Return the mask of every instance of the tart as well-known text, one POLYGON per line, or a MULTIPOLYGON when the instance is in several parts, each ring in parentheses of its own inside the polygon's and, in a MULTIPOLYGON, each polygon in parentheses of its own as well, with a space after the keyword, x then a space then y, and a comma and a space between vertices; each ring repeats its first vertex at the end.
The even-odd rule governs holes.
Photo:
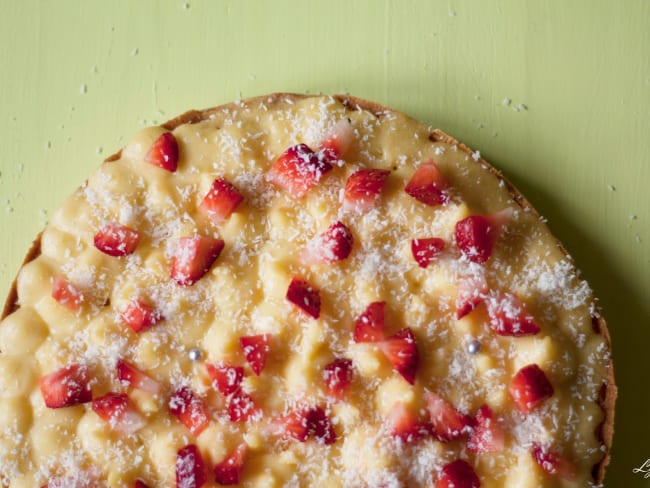
POLYGON ((298 486, 367 487, 579 487, 601 484, 611 445, 615 395, 609 333, 592 293, 565 250, 525 198, 477 153, 443 133, 386 107, 352 97, 275 94, 185 114, 161 126, 144 129, 105 163, 61 206, 33 245, 7 299, 0 329, 0 484, 10 487, 298 486))

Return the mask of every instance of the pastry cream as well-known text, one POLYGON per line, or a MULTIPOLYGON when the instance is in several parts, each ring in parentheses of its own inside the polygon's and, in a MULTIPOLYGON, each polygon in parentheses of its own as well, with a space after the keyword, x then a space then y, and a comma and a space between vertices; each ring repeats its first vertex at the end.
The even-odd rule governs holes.
POLYGON ((354 110, 329 97, 247 100, 213 112, 211 118, 173 128, 179 156, 175 172, 149 163, 150 149, 167 129, 153 126, 138 133, 114 161, 104 163, 56 212, 42 234, 41 254, 23 267, 17 278, 18 308, 0 323, 0 483, 9 487, 62 486, 175 486, 200 486, 202 478, 184 482, 182 461, 192 465, 192 445, 196 446, 205 469, 205 486, 218 486, 214 469, 241 445, 245 454, 239 482, 246 487, 302 486, 361 487, 441 486, 454 460, 466 460, 483 487, 587 486, 606 448, 595 433, 604 417, 598 398, 609 365, 609 344, 591 325, 596 312, 591 292, 542 220, 514 200, 506 185, 477 158, 453 144, 430 139, 431 129, 398 113, 354 110), (304 143, 330 165, 299 198, 274 178, 271 170, 288 148, 304 143), (198 236, 223 241, 223 249, 204 275, 188 286, 169 277, 183 238, 198 236), (41 378, 74 364, 86 367, 93 401, 50 409, 41 378), (489 259, 476 263, 458 244, 457 223, 470 216, 503 215, 489 259), (362 169, 386 169, 385 180, 367 208, 344 206, 348 177, 362 169), (441 203, 428 205, 404 190, 418 168, 431 161, 443 176, 441 203), (118 257, 99 250, 94 241, 105 225, 114 223, 136 230, 139 238, 134 251, 118 257), (522 368, 535 363, 552 386, 552 393, 521 408, 515 378, 522 368), (223 220, 200 208, 216 178, 229 182, 243 198, 223 220), (356 327, 370 304, 383 302, 384 323, 377 340, 355 340, 356 327), (350 247, 345 258, 327 248, 327 230, 337 221, 347 229, 350 247), (523 328, 522 310, 538 332, 498 334, 499 309, 523 328), (302 305, 287 297, 294 277, 319 296, 318 317, 305 311, 316 303, 300 288, 302 305), (79 307, 53 297, 53 282, 59 276, 80 296, 79 307), (460 431, 442 434, 436 408, 446 409, 465 423, 460 431), (133 414, 133 422, 101 414, 106 394, 133 414), (152 380, 151 388, 142 388, 117 366, 121 360, 152 380), (459 320, 459 298, 468 282, 476 301, 459 320), (346 146, 327 156, 327 138, 343 130, 346 146), (414 250, 413 240, 440 238, 440 249, 414 250), (221 391, 209 370, 219 367, 229 376, 221 391), (262 353, 240 340, 265 335, 262 353), (137 333, 129 324, 133 316, 148 320, 137 333), (488 424, 478 411, 486 404, 493 418, 488 424), (199 407, 186 415, 177 413, 195 401, 199 407), (496 426, 485 439, 477 426, 496 426), (401 353, 410 354, 407 365, 398 365, 401 353), (340 371, 330 365, 336 360, 346 360, 340 371))

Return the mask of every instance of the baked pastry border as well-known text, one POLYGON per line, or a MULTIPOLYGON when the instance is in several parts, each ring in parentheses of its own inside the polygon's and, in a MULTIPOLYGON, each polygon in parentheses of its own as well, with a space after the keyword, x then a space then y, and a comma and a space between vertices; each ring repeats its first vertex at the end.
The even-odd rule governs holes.
MULTIPOLYGON (((600 485, 603 481, 606 467, 610 461, 614 430, 615 406, 618 391, 614 376, 613 359, 611 353, 611 337, 605 319, 600 313, 600 307, 594 302, 597 314, 593 323, 595 330, 602 335, 610 351, 610 358, 607 370, 607 376, 601 387, 599 398, 599 404, 604 413, 604 418, 595 434, 606 447, 603 459, 592 467, 592 476, 595 483, 600 485)), ((537 218, 542 219, 537 211, 516 187, 505 178, 501 172, 482 158, 474 159, 475 151, 439 129, 432 129, 428 138, 433 142, 443 142, 454 145, 467 154, 505 184, 510 195, 519 206, 537 218)), ((196 123, 210 119, 211 115, 226 110, 235 109, 241 106, 241 102, 232 102, 203 110, 190 110, 162 124, 163 129, 172 130, 181 125, 196 123)), ((334 95, 331 97, 350 109, 367 111, 378 117, 388 113, 395 113, 395 110, 375 102, 347 95, 334 95)), ((272 94, 249 98, 241 101, 249 104, 258 103, 271 103, 283 100, 291 100, 295 101, 316 96, 290 93, 277 92, 272 94)), ((19 308, 16 277, 13 281, 4 306, 0 321, 19 308)), ((41 252, 41 231, 33 242, 20 268, 38 257, 41 252)), ((121 157, 121 149, 118 152, 106 158, 104 162, 115 161, 121 157)), ((557 244, 565 256, 572 260, 564 246, 556 239, 557 244)))

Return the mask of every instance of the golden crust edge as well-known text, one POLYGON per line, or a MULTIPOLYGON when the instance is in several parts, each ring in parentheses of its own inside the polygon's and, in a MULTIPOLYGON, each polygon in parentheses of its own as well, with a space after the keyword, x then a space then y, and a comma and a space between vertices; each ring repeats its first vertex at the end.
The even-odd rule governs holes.
MULTIPOLYGON (((602 484, 606 467, 610 462, 614 431, 615 404, 618 393, 618 389, 615 382, 611 338, 606 322, 596 301, 592 298, 598 314, 597 321, 597 329, 607 343, 610 353, 607 375, 601 389, 599 403, 605 417, 599 428, 597 435, 606 448, 603 458, 592 468, 592 474, 595 484, 602 484)), ((310 95, 279 92, 245 99, 202 110, 190 110, 162 124, 165 129, 172 130, 181 125, 197 123, 209 119, 211 115, 221 111, 237 108, 243 103, 250 104, 258 102, 274 103, 283 100, 299 100, 319 95, 310 95)), ((501 172, 481 157, 477 162, 496 177, 504 182, 511 196, 519 206, 540 220, 541 216, 533 206, 513 184, 505 178, 501 172)), ((364 110, 378 116, 387 113, 397 113, 395 110, 373 101, 347 95, 332 95, 332 97, 351 109, 364 110)), ((439 129, 432 129, 429 137, 432 142, 443 142, 456 145, 459 149, 471 156, 475 154, 471 148, 439 129)), ((13 281, 4 306, 0 320, 19 309, 16 277, 13 281)), ((33 242, 19 270, 40 255, 42 230, 33 242)), ((557 244, 565 256, 574 260, 559 240, 553 235, 557 244)), ((121 148, 118 152, 106 158, 104 162, 115 161, 121 157, 121 148)))

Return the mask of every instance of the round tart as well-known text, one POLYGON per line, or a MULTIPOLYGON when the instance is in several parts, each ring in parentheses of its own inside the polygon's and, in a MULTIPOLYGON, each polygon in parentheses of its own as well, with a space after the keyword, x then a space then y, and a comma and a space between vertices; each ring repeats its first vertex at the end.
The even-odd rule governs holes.
POLYGON ((615 389, 607 328, 590 290, 561 246, 529 203, 481 156, 442 132, 375 103, 346 96, 308 96, 276 94, 183 115, 163 125, 142 130, 120 152, 106 161, 56 212, 31 249, 8 298, 0 328, 0 484, 11 487, 311 486, 346 487, 583 487, 602 482, 612 438, 615 389))

